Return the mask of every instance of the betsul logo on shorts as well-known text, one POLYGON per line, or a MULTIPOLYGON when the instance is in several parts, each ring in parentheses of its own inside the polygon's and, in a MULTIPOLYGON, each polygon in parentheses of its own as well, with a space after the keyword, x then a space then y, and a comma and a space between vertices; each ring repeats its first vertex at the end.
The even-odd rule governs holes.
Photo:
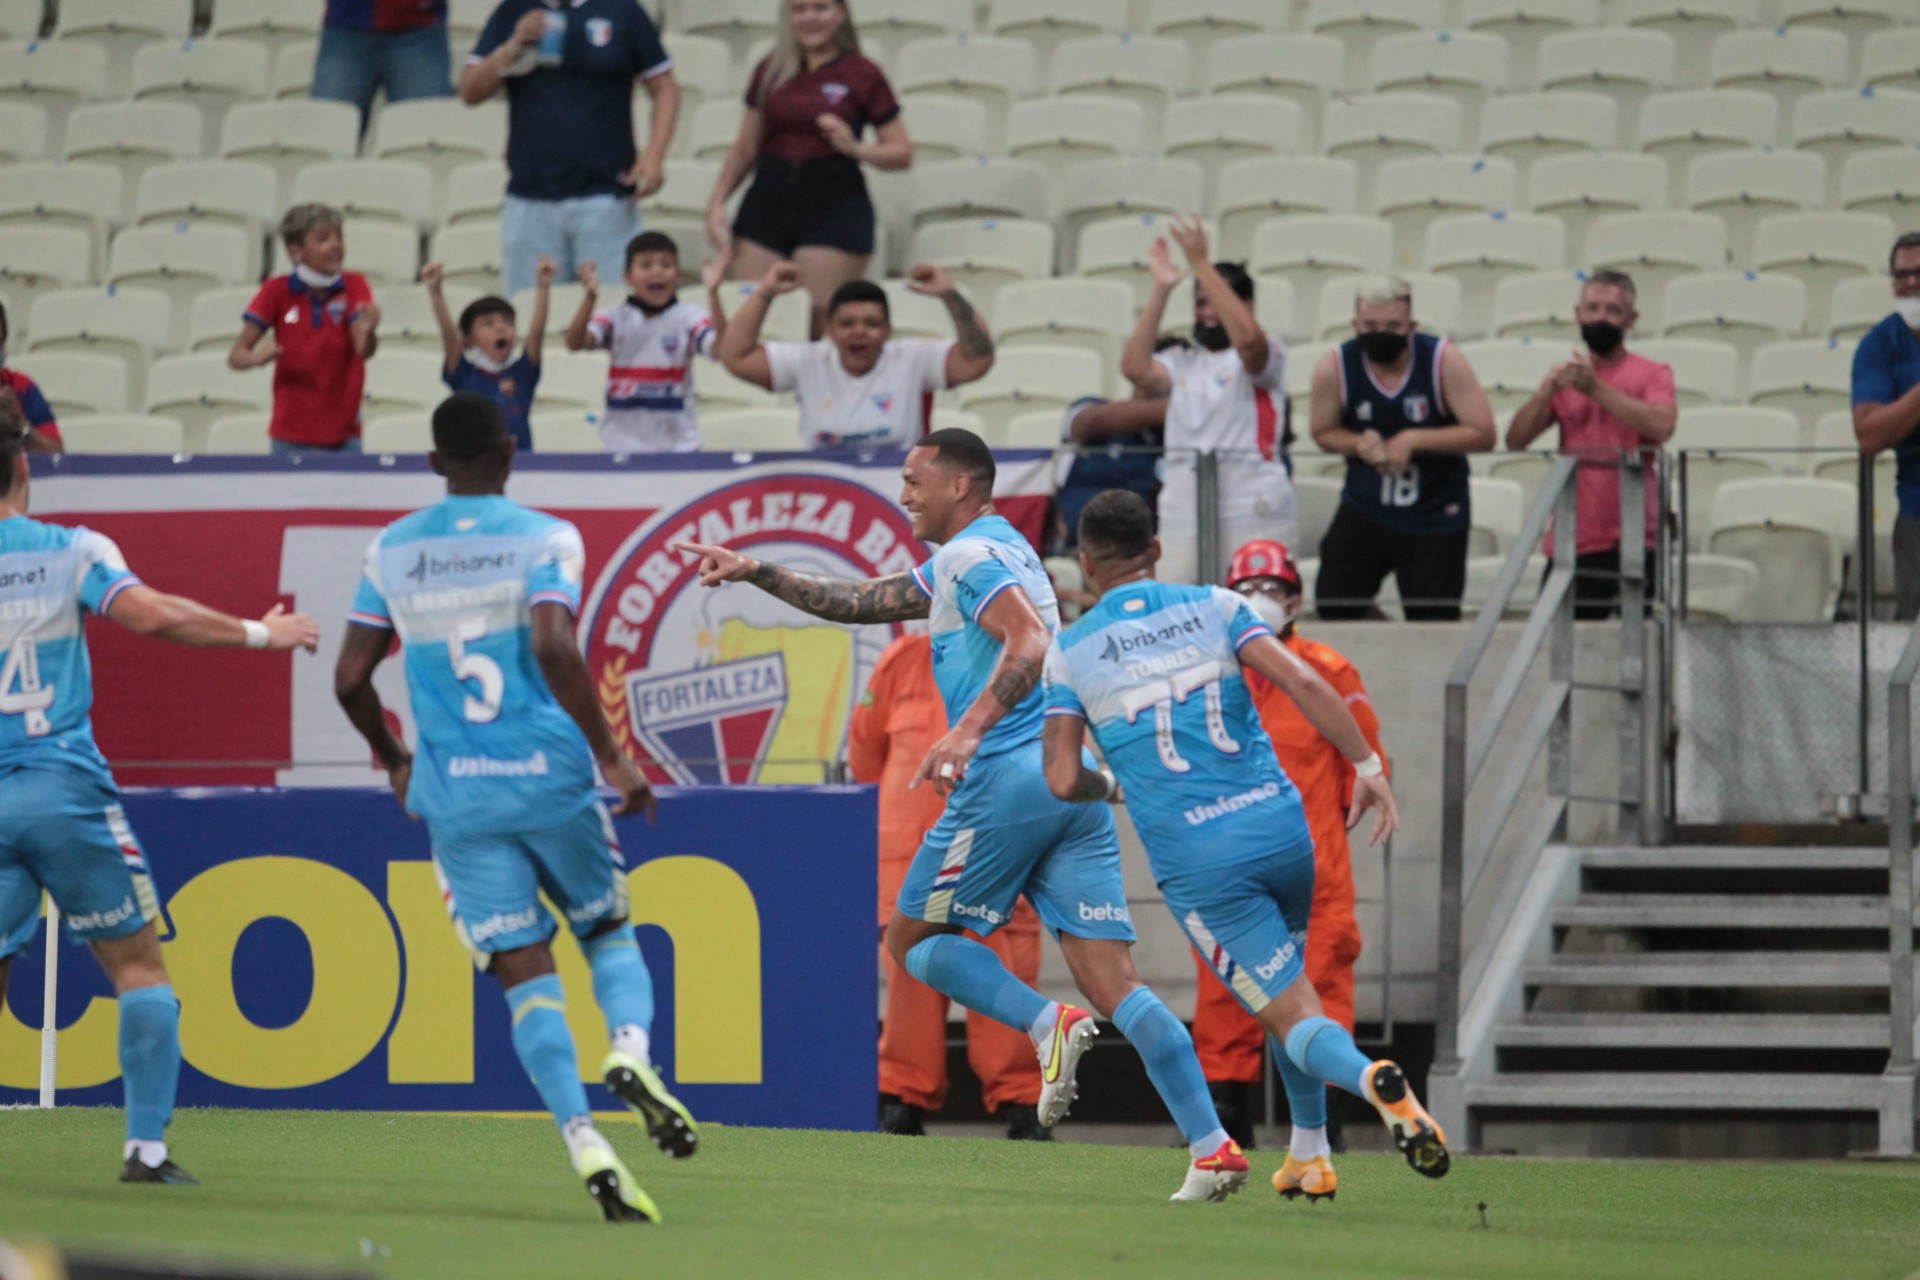
POLYGON ((829 475, 785 471, 717 488, 677 511, 658 513, 633 533, 596 582, 585 611, 587 656, 605 712, 623 746, 655 781, 684 783, 821 782, 823 762, 840 757, 848 717, 890 633, 822 622, 744 583, 707 591, 697 584, 698 561, 669 549, 676 540, 724 546, 809 572, 852 578, 882 577, 908 571, 926 557, 903 512, 870 488, 829 475))

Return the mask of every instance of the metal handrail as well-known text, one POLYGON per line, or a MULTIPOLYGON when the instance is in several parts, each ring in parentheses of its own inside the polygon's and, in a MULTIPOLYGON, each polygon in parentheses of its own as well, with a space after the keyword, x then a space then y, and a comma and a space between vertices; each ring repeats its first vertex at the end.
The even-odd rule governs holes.
POLYGON ((1920 625, 1911 629, 1888 685, 1888 783, 1890 795, 1888 889, 1890 1043, 1880 1124, 1880 1154, 1910 1157, 1914 1152, 1915 1009, 1913 933, 1914 894, 1913 853, 1914 804, 1913 799, 1912 688, 1920 668, 1920 625))

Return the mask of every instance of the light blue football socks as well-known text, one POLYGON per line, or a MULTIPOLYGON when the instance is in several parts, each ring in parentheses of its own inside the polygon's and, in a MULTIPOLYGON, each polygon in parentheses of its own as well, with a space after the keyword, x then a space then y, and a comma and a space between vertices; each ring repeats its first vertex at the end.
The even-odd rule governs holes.
POLYGON ((1372 1062, 1359 1051, 1350 1032, 1333 1020, 1322 1015, 1303 1019, 1288 1032, 1285 1042, 1286 1057, 1304 1073, 1365 1098, 1363 1079, 1372 1062))
POLYGON ((911 976, 972 1010, 978 1011, 1008 1026, 1026 1032, 1051 1002, 1009 972, 997 954, 983 944, 956 934, 942 934, 919 942, 906 953, 906 969, 911 976))
POLYGON ((1195 1159, 1210 1155, 1227 1141, 1195 1052, 1190 1032, 1148 987, 1136 987, 1113 1011, 1112 1022, 1139 1052, 1151 1080, 1175 1120, 1195 1159))
POLYGON ((123 1076, 127 1137, 130 1142, 162 1142, 172 1115, 181 1063, 179 1032, 179 1001, 170 985, 132 989, 119 996, 119 1055, 123 1076))
POLYGON ((604 1016, 614 1048, 629 1053, 650 1065, 649 1041, 654 1012, 654 993, 650 972, 639 949, 633 926, 627 924, 582 944, 590 965, 595 999, 604 1016))
POLYGON ((563 989, 557 974, 546 974, 505 990, 506 999, 513 1013, 512 1038, 515 1050, 542 1099, 564 1133, 570 1122, 589 1115, 586 1093, 580 1077, 575 1047, 566 1019, 563 989))

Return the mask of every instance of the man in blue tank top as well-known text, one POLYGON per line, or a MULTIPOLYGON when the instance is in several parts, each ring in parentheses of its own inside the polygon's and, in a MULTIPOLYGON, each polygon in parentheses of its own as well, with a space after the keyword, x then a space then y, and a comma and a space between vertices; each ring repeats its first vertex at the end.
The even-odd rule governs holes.
POLYGON ((991 949, 960 934, 964 926, 984 936, 1005 923, 1023 892, 1056 937, 1081 992, 1138 1048, 1151 1079, 1187 1139, 1191 1162, 1175 1200, 1223 1200, 1247 1181, 1246 1157, 1221 1127, 1187 1030, 1137 975, 1115 826, 1107 806, 1066 803, 1049 793, 1041 753, 1043 706, 1039 686, 1046 649, 1061 623, 1049 576, 1024 537, 993 509, 994 460, 981 438, 961 428, 929 432, 905 457, 902 498, 917 537, 941 545, 931 559, 911 572, 860 582, 799 573, 716 546, 682 543, 676 549, 702 557, 701 584, 747 582, 817 617, 846 624, 930 618, 934 673, 953 728, 929 750, 912 785, 927 783, 949 797, 944 813, 914 858, 885 932, 888 951, 912 976, 967 1007, 1031 1034, 1043 1074, 1038 1119, 1049 1126, 1063 1117, 1075 1093, 1075 1070, 1096 1032, 1089 1011, 1049 1000, 1010 973, 991 949))
POLYGON ((1410 286, 1395 277, 1375 277, 1361 281, 1356 297, 1355 337, 1323 357, 1310 382, 1310 429, 1320 448, 1349 457, 1341 504, 1322 544, 1315 603, 1324 619, 1366 618, 1383 579, 1393 573, 1408 620, 1459 620, 1471 520, 1467 454, 1493 449, 1496 438, 1492 410, 1467 361, 1447 339, 1419 332, 1412 316, 1410 286))

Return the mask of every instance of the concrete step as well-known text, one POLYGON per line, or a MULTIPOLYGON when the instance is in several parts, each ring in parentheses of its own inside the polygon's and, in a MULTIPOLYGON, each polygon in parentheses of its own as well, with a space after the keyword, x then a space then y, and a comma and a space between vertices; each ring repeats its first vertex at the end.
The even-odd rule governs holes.
POLYGON ((1888 918, 1888 900, 1869 896, 1827 895, 1587 893, 1554 911, 1555 926, 1625 929, 1706 928, 1860 929, 1884 928, 1888 918))
POLYGON ((1502 1047, 1519 1048, 1658 1049, 1834 1049, 1885 1048, 1889 1042, 1889 1019, 1873 1015, 1745 1014, 1533 1013, 1496 1029, 1496 1043, 1502 1047))
POLYGON ((1796 1074, 1788 1073, 1751 1074, 1704 1072, 1695 1074, 1584 1073, 1514 1073, 1465 1084, 1467 1105, 1479 1107, 1628 1110, 1741 1110, 1847 1112, 1878 1111, 1882 1087, 1879 1075, 1796 1074))
POLYGON ((1840 870, 1845 869, 1887 869, 1888 851, 1869 847, 1667 846, 1653 847, 1621 847, 1589 847, 1579 850, 1583 866, 1614 868, 1698 868, 1734 870, 1795 868, 1840 870))
POLYGON ((1874 952, 1663 952, 1557 955, 1545 963, 1526 966, 1523 981, 1529 986, 1816 988, 1829 987, 1886 988, 1890 982, 1887 955, 1874 952))

